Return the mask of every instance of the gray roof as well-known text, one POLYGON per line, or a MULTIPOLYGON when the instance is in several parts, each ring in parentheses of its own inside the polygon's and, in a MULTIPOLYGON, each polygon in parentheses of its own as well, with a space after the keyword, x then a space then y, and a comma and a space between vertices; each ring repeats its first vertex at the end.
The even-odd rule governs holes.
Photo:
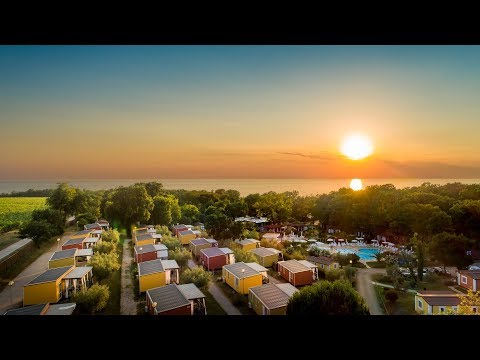
POLYGON ((304 265, 308 268, 313 269, 311 268, 316 268, 318 267, 314 264, 306 260, 298 260, 298 262, 304 265))
POLYGON ((68 250, 63 250, 54 252, 49 261, 57 260, 74 257, 78 249, 66 249, 68 250))
POLYGON ((329 257, 323 256, 308 256, 307 259, 307 261, 309 261, 313 263, 320 264, 329 265, 336 262, 335 260, 329 257))
POLYGON ((283 291, 274 284, 266 284, 259 286, 252 287, 248 290, 251 292, 269 309, 273 309, 286 306, 289 300, 289 296, 283 291))
POLYGON ((206 297, 198 288, 195 284, 191 283, 186 284, 178 285, 178 288, 182 293, 188 300, 192 300, 206 297))
POLYGON ((209 258, 211 257, 220 256, 224 256, 226 255, 225 252, 220 249, 216 247, 208 247, 210 248, 202 249, 199 251, 209 258))
POLYGON ((75 245, 82 244, 86 238, 86 237, 84 238, 71 238, 66 241, 62 246, 71 245, 75 245))
POLYGON ((243 262, 239 262, 233 264, 225 265, 222 267, 231 273, 236 277, 240 279, 260 274, 259 272, 243 262), (243 272, 241 271, 244 270, 243 272))
POLYGON ((153 245, 157 251, 168 250, 168 248, 163 244, 157 244, 153 245))
POLYGON ((157 258, 163 259, 167 259, 168 257, 168 250, 159 250, 159 252, 157 252, 157 258))
POLYGON ((161 260, 163 268, 166 270, 171 269, 179 269, 179 267, 178 263, 174 260, 161 260))
POLYGON ((76 303, 63 303, 61 304, 50 304, 45 314, 46 315, 71 315, 76 307, 76 303))
POLYGON ((149 231, 145 228, 139 228, 135 230, 135 235, 147 234, 148 232, 149 231))
POLYGON ((75 256, 92 256, 93 254, 93 250, 92 248, 89 248, 85 249, 76 249, 76 253, 75 256))
POLYGON ((461 300, 459 294, 452 291, 440 291, 429 290, 425 291, 417 291, 417 295, 422 297, 429 305, 436 306, 455 306, 459 305, 461 300))
POLYGON ((306 266, 300 262, 296 260, 290 260, 286 261, 281 261, 276 264, 281 265, 285 268, 290 272, 293 273, 297 273, 306 271, 310 271, 310 268, 306 266))
POLYGON ((97 223, 89 223, 91 224, 87 224, 83 225, 85 226, 87 230, 89 230, 97 228, 101 228, 101 225, 97 223))
POLYGON ((185 230, 183 231, 179 231, 178 233, 183 236, 184 235, 192 234, 195 235, 195 233, 191 230, 185 230))
POLYGON ((175 225, 174 224, 173 229, 177 229, 186 228, 186 225, 182 224, 177 224, 179 225, 175 225))
POLYGON ((60 278, 71 269, 74 267, 72 266, 69 266, 65 267, 61 267, 47 270, 32 280, 26 285, 25 286, 31 285, 48 282, 55 281, 59 279, 60 278))
POLYGON ((190 305, 190 302, 180 290, 176 284, 172 284, 164 286, 155 288, 145 291, 152 301, 157 303, 156 308, 157 312, 162 312, 178 308, 184 306, 190 305))
POLYGON ((254 243, 256 244, 260 242, 261 241, 259 241, 255 239, 244 239, 242 240, 236 240, 236 242, 242 245, 252 244, 254 243))
POLYGON ((478 270, 462 270, 458 271, 460 274, 465 275, 471 277, 471 278, 476 280, 480 279, 480 271, 478 270))
POLYGON ((48 305, 48 303, 43 303, 45 304, 38 304, 24 307, 15 309, 12 309, 5 312, 4 315, 41 315, 42 313, 48 305))
POLYGON ((93 267, 89 266, 84 266, 86 267, 76 267, 69 273, 63 278, 68 279, 79 279, 83 278, 86 274, 92 271, 93 267))
POLYGON ((204 245, 210 245, 210 243, 204 238, 197 238, 192 240, 189 242, 195 246, 204 245))
POLYGON ((261 257, 271 256, 274 255, 278 255, 278 252, 272 251, 272 249, 271 248, 259 247, 261 248, 256 248, 251 250, 252 253, 261 257))
POLYGON ((156 273, 163 272, 165 271, 163 266, 161 260, 157 259, 155 260, 154 260, 138 263, 138 273, 140 276, 145 275, 156 273))
POLYGON ((206 239, 206 241, 212 244, 216 244, 219 242, 217 240, 213 239, 206 239))
POLYGON ((245 263, 254 270, 258 271, 259 272, 268 272, 268 270, 266 268, 255 262, 250 262, 252 263, 245 263))
POLYGON ((90 230, 81 230, 83 231, 79 231, 73 234, 74 236, 83 235, 87 235, 93 231, 90 230))
POLYGON ((85 242, 88 243, 95 243, 99 241, 101 239, 97 237, 87 237, 86 239, 85 237, 85 242))
POLYGON ((145 245, 137 246, 134 247, 135 253, 140 254, 148 253, 152 252, 156 252, 157 250, 153 244, 149 244, 145 245))
POLYGON ((154 239, 154 238, 151 234, 147 233, 148 234, 143 234, 136 237, 137 242, 139 240, 145 240, 154 239))
POLYGON ((289 283, 279 283, 275 285, 289 296, 291 296, 296 292, 299 290, 294 286, 289 283))
POLYGON ((229 248, 227 247, 223 247, 218 249, 220 250, 226 254, 231 254, 235 253, 229 248))

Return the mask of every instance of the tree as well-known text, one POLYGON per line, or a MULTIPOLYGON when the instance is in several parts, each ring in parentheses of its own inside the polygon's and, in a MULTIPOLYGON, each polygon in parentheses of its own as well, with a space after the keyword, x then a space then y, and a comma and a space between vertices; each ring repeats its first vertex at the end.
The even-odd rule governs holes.
POLYGON ((203 290, 207 289, 209 284, 212 279, 212 274, 200 267, 196 267, 192 269, 187 269, 181 274, 180 278, 180 282, 183 284, 194 283, 199 289, 203 290))
POLYGON ((172 236, 172 232, 171 231, 167 226, 163 225, 156 225, 155 228, 157 233, 162 235, 163 236, 172 236))
POLYGON ((457 314, 460 315, 480 315, 480 293, 479 291, 475 292, 469 289, 467 293, 467 295, 461 297, 461 300, 459 305, 457 314), (476 311, 474 312, 472 307, 476 307, 476 311))
POLYGON ((21 237, 27 237, 32 239, 34 243, 38 246, 43 242, 47 241, 56 234, 53 234, 51 225, 47 221, 43 220, 39 221, 33 220, 24 225, 21 229, 19 233, 21 237))
POLYGON ((242 200, 241 200, 229 203, 225 206, 225 211, 226 215, 233 219, 237 217, 244 216, 246 215, 248 211, 248 207, 246 203, 242 200))
POLYGON ((163 185, 162 183, 154 182, 149 182, 147 183, 143 183, 144 186, 149 196, 153 198, 159 195, 162 195, 163 193, 163 185))
POLYGON ((243 238, 249 239, 253 239, 258 240, 260 239, 260 235, 259 235, 258 231, 254 230, 250 230, 244 229, 242 233, 243 238))
POLYGON ((357 291, 352 288, 351 284, 343 280, 337 280, 333 282, 325 281, 317 282, 310 286, 305 286, 293 295, 290 299, 287 306, 287 315, 305 315, 309 316, 320 315, 369 315, 369 310, 364 300, 357 291))
POLYGON ((105 206, 105 213, 108 218, 113 219, 118 219, 127 230, 127 235, 131 237, 131 226, 135 223, 141 221, 147 221, 150 217, 150 212, 154 206, 152 198, 148 194, 144 186, 134 185, 135 186, 124 187, 120 187, 115 190, 111 196, 110 200, 106 201, 105 206))
POLYGON ((169 258, 175 260, 179 266, 181 271, 188 263, 188 259, 189 261, 192 257, 192 256, 191 252, 186 249, 182 247, 183 248, 175 248, 174 250, 170 251, 169 252, 169 258))
POLYGON ((182 248, 182 244, 180 242, 177 238, 170 235, 163 235, 161 243, 167 247, 169 251, 180 248, 182 248))
POLYGON ((462 235, 458 235, 450 233, 445 232, 434 235, 430 244, 429 243, 428 251, 430 255, 444 266, 444 273, 445 271, 445 266, 455 266, 458 268, 463 268, 470 264, 472 260, 471 256, 467 256, 466 252, 471 246, 473 242, 472 240, 462 235))
POLYGON ((192 224, 199 221, 200 211, 197 206, 196 206, 192 204, 185 204, 180 207, 180 208, 181 215, 180 222, 184 224, 192 224))
POLYGON ((78 308, 82 311, 84 311, 92 314, 99 311, 103 310, 106 306, 108 302, 110 295, 110 291, 107 285, 102 285, 94 284, 88 289, 77 293, 73 296, 72 300, 76 303, 78 308))
POLYGON ((107 278, 112 272, 117 271, 120 267, 117 254, 114 252, 108 254, 104 254, 96 253, 89 261, 89 266, 93 266, 93 275, 99 280, 107 278))
POLYGON ((48 208, 44 209, 40 209, 32 211, 32 221, 39 221, 39 222, 43 221, 47 222, 50 226, 50 228, 52 235, 58 235, 63 233, 65 224, 63 215, 61 211, 48 208))
POLYGON ((98 243, 95 245, 94 250, 95 254, 109 254, 116 251, 116 247, 115 243, 111 242, 107 242, 101 241, 103 242, 98 243))
POLYGON ((357 263, 359 260, 360 259, 358 255, 353 253, 344 254, 338 253, 337 252, 334 256, 334 259, 339 263, 341 267, 346 266, 350 264, 350 261, 352 261, 352 265, 357 263))
POLYGON ((53 192, 50 197, 48 197, 46 201, 49 206, 53 209, 62 211, 63 215, 65 221, 67 215, 74 214, 75 210, 75 199, 77 195, 77 190, 71 187, 66 183, 59 183, 57 188, 53 192))
POLYGON ((251 252, 237 247, 233 250, 236 263, 237 262, 246 262, 244 263, 252 262, 256 262, 257 260, 255 256, 251 252))
POLYGON ((385 256, 383 252, 379 251, 381 252, 378 252, 374 255, 376 259, 376 261, 381 262, 384 257, 385 256))
POLYGON ((102 233, 102 237, 101 235, 102 242, 110 242, 115 244, 119 242, 120 238, 119 232, 115 229, 110 229, 106 231, 103 231, 102 233))
POLYGON ((153 200, 154 205, 150 217, 149 221, 155 224, 162 225, 169 225, 177 222, 180 220, 181 214, 180 205, 179 207, 178 200, 172 195, 168 195, 164 196, 156 196, 153 200))
POLYGON ((385 299, 389 301, 390 303, 394 303, 398 300, 398 296, 397 292, 393 289, 390 289, 385 292, 385 299))

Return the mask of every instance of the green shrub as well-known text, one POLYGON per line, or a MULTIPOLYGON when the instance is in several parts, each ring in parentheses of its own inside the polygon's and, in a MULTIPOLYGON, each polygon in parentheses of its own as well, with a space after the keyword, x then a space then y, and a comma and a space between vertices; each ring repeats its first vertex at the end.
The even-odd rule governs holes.
POLYGON ((113 252, 116 252, 116 244, 112 242, 102 242, 96 244, 93 249, 96 254, 109 254, 113 252))
POLYGON ((73 296, 72 300, 76 303, 79 310, 85 312, 92 313, 100 311, 106 307, 110 294, 108 286, 95 284, 88 289, 84 291, 79 292, 73 296))
POLYGON ((196 285, 200 289, 206 289, 212 279, 212 274, 199 267, 191 269, 187 269, 181 274, 180 278, 180 282, 183 284, 192 283, 196 285))
POLYGON ((175 248, 174 250, 169 252, 169 258, 175 260, 180 267, 181 269, 187 265, 188 261, 188 260, 192 258, 191 252, 184 248, 175 248))
POLYGON ((244 263, 252 262, 256 262, 257 260, 255 256, 249 251, 243 249, 239 249, 238 247, 233 250, 236 262, 246 262, 244 263))
POLYGON ((111 273, 120 269, 120 264, 118 260, 118 257, 116 253, 113 252, 108 254, 102 254, 98 253, 93 255, 88 264, 93 267, 93 275, 98 279, 96 280, 101 280, 107 278, 111 273))
POLYGON ((161 242, 167 247, 169 251, 182 248, 182 245, 180 241, 175 237, 168 235, 163 235, 162 240, 161 242))
POLYGON ((101 237, 103 242, 118 243, 120 238, 119 232, 115 229, 110 229, 110 230, 102 232, 102 237, 101 237))
POLYGON ((325 271, 325 278, 327 281, 331 281, 331 282, 342 279, 344 276, 344 271, 340 269, 330 269, 325 271))
POLYGON ((389 289, 389 290, 385 292, 385 299, 392 303, 396 302, 398 300, 398 296, 397 292, 393 289, 389 289))

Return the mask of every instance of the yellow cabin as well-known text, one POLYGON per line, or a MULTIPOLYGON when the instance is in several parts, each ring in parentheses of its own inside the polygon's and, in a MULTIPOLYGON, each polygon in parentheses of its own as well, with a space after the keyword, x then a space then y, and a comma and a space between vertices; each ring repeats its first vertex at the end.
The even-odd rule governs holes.
POLYGON ((178 234, 178 238, 182 245, 188 245, 192 239, 193 240, 196 239, 197 235, 191 230, 185 230, 183 231, 179 231, 178 234))
POLYGON ((461 300, 461 295, 452 291, 437 291, 430 290, 426 291, 418 291, 415 297, 415 309, 417 313, 424 315, 437 315, 442 314, 448 311, 457 311, 461 300))
POLYGON ((329 257, 323 256, 309 256, 308 255, 307 260, 308 261, 316 265, 317 265, 317 267, 322 269, 325 270, 340 269, 340 264, 333 259, 329 257))
POLYGON ((150 289, 167 285, 173 282, 178 283, 179 275, 179 267, 175 260, 163 260, 158 259, 139 263, 138 264, 139 293, 142 293, 150 289))
POLYGON ((276 263, 283 260, 283 256, 282 252, 278 250, 273 248, 269 248, 259 247, 260 248, 255 248, 251 250, 255 257, 257 262, 261 265, 265 267, 272 267, 274 263, 276 263))
POLYGON ((245 239, 241 240, 235 240, 235 244, 241 248, 241 249, 249 251, 256 248, 260 247, 260 241, 253 239, 245 239))
POLYGON ((135 245, 138 246, 151 245, 155 245, 156 239, 152 236, 154 235, 150 234, 146 233, 148 234, 144 234, 136 236, 136 241, 135 245))
POLYGON ((23 306, 27 305, 48 303, 55 303, 60 300, 65 289, 65 285, 62 279, 75 268, 72 266, 65 267, 55 268, 47 270, 35 278, 23 287, 24 293, 23 306))
POLYGON ((54 252, 49 261, 48 265, 49 269, 50 269, 69 266, 75 266, 76 264, 75 260, 76 258, 76 253, 78 249, 72 248, 74 249, 70 249, 54 252))
POLYGON ((241 294, 248 294, 250 288, 256 286, 262 285, 262 274, 258 271, 243 262, 228 265, 224 265, 222 269, 222 276, 224 281, 231 287, 236 291, 241 294))
POLYGON ((283 283, 279 284, 266 284, 261 286, 251 287, 249 290, 249 306, 259 315, 286 315, 287 305, 290 297, 299 290, 289 283, 283 283))

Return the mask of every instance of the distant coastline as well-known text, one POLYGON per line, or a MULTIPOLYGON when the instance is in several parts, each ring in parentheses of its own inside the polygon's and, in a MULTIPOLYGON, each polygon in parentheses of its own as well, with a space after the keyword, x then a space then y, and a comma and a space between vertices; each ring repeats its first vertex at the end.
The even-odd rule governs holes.
MULTIPOLYGON (((58 182, 67 182, 72 186, 83 189, 98 190, 114 188, 120 186, 127 186, 139 182, 157 181, 162 183, 166 189, 206 190, 227 189, 238 190, 242 197, 252 193, 264 193, 270 191, 280 192, 289 191, 298 191, 301 196, 320 194, 338 190, 343 187, 349 188, 350 179, 100 179, 78 180, 71 179, 67 180, 0 180, 0 193, 9 193, 13 191, 25 191, 29 189, 38 190, 42 189, 55 188, 58 182)), ((363 179, 363 186, 392 184, 397 188, 418 186, 425 182, 439 185, 448 183, 459 182, 466 184, 480 183, 480 179, 392 179, 363 179)))

